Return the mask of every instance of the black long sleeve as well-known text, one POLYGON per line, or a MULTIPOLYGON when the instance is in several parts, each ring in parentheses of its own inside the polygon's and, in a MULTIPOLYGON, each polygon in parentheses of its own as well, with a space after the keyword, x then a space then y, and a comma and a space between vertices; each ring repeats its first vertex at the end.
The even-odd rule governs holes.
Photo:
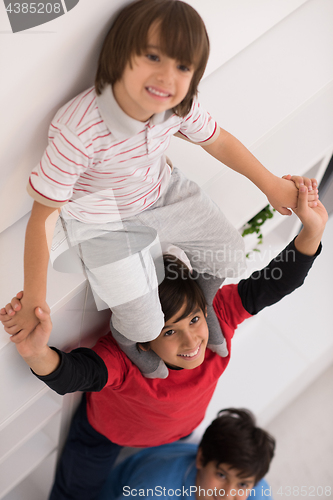
POLYGON ((108 372, 105 364, 101 357, 91 349, 85 348, 79 348, 72 350, 69 354, 52 347, 60 356, 60 363, 57 369, 52 373, 45 376, 39 376, 32 371, 36 376, 53 390, 61 395, 77 391, 99 392, 104 387, 108 379, 108 372))
POLYGON ((301 253, 295 248, 294 239, 285 249, 264 268, 251 274, 250 278, 239 281, 238 290, 244 308, 252 315, 257 314, 260 310, 277 302, 303 284, 304 280, 314 261, 321 251, 322 247, 321 242, 316 253, 314 256, 308 256, 301 253))

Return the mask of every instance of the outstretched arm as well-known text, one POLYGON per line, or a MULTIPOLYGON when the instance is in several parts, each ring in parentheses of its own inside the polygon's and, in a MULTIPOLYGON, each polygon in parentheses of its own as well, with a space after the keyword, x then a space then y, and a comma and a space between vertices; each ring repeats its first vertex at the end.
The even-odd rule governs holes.
POLYGON ((327 212, 323 204, 318 199, 316 207, 310 208, 307 203, 308 195, 306 187, 302 183, 299 188, 299 195, 297 207, 293 210, 303 224, 303 228, 295 240, 295 246, 298 251, 305 255, 312 256, 316 253, 320 243, 328 218, 327 212))
POLYGON ((325 208, 319 200, 316 207, 312 208, 308 207, 308 192, 305 186, 300 183, 297 207, 294 211, 297 215, 303 224, 303 228, 297 237, 274 259, 264 269, 255 272, 247 279, 240 281, 238 285, 238 292, 242 301, 244 308, 252 315, 257 313, 264 308, 277 302, 303 284, 304 280, 316 257, 321 252, 321 246, 320 242, 328 217, 325 208))
MULTIPOLYGON (((264 167, 250 152, 241 142, 225 130, 220 129, 220 133, 215 142, 207 146, 201 145, 205 150, 214 157, 233 170, 245 176, 255 184, 267 197, 269 202, 277 211, 283 215, 291 215, 289 208, 293 209, 297 207, 297 203, 298 191, 294 183, 290 182, 286 179, 277 177, 264 167)), ((309 200, 310 204, 317 201, 317 194, 316 185, 311 185, 309 200)))
POLYGON ((11 339, 16 343, 20 342, 37 326, 38 320, 34 311, 37 306, 42 307, 47 307, 46 302, 46 290, 47 272, 49 257, 49 250, 51 245, 55 224, 58 216, 59 210, 41 204, 35 201, 32 210, 26 231, 24 257, 24 297, 19 311, 1 309, 0 314, 0 320, 3 324, 6 332, 16 336, 11 339))
MULTIPOLYGON (((50 310, 46 303, 42 310, 39 306, 35 309, 34 313, 39 322, 36 328, 30 333, 20 342, 16 344, 17 351, 35 373, 42 376, 47 375, 54 371, 58 367, 60 360, 59 355, 47 345, 52 329, 52 323, 50 317, 50 310)), ((20 299, 23 297, 23 292, 19 292, 16 297, 17 298, 12 299, 10 306, 16 309, 21 309, 20 299)))
MULTIPOLYGON (((48 346, 48 342, 52 328, 49 308, 46 304, 43 309, 36 307, 35 313, 39 323, 35 329, 24 339, 20 342, 15 344, 17 351, 39 379, 46 383, 51 389, 62 395, 72 392, 79 391, 99 391, 104 387, 108 380, 108 372, 105 364, 101 357, 91 349, 85 348, 79 348, 67 353, 48 346)), ((23 296, 23 292, 19 292, 6 307, 8 309, 20 310, 23 296)))

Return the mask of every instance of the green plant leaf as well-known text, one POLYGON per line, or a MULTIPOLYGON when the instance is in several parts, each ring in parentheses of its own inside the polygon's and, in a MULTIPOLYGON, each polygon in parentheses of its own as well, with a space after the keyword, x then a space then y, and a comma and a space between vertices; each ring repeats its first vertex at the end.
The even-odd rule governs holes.
MULTIPOLYGON (((261 231, 261 226, 265 223, 267 219, 271 219, 274 214, 273 214, 276 210, 268 204, 268 205, 257 214, 253 218, 249 220, 244 229, 242 233, 243 237, 249 234, 257 233, 257 245, 263 244, 263 235, 261 231)), ((254 248, 252 251, 260 252, 260 249, 254 248)), ((246 258, 249 258, 250 252, 246 254, 246 258)))

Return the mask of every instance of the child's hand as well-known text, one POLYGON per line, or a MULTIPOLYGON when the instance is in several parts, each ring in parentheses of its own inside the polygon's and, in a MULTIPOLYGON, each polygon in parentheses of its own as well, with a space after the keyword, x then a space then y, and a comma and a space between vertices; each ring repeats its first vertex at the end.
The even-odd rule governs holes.
POLYGON ((300 176, 292 176, 289 174, 282 177, 284 179, 293 181, 298 190, 299 190, 300 185, 305 185, 308 191, 308 203, 309 207, 313 208, 317 205, 318 197, 317 180, 313 178, 309 178, 300 176))
MULTIPOLYGON (((4 326, 6 332, 6 323, 13 318, 13 317, 16 313, 16 311, 21 310, 21 305, 20 300, 14 302, 14 299, 12 299, 13 305, 13 307, 11 303, 8 304, 0 310, 0 320, 1 322, 4 326)), ((21 299, 23 295, 23 291, 17 293, 16 298, 21 299)), ((7 327, 8 329, 8 324, 7 327)))
POLYGON ((309 235, 314 236, 322 235, 325 226, 328 219, 328 215, 326 210, 324 206, 318 198, 314 205, 311 209, 311 206, 314 202, 309 203, 309 193, 307 188, 304 184, 300 183, 299 186, 299 194, 297 208, 293 209, 294 213, 298 216, 304 227, 305 232, 309 235))
POLYGON ((292 211, 288 208, 294 209, 297 207, 298 189, 301 184, 305 185, 308 189, 308 202, 310 207, 315 207, 318 199, 317 180, 299 176, 291 176, 290 174, 285 176, 281 179, 277 177, 275 179, 273 192, 267 196, 269 202, 277 211, 283 215, 291 215, 292 211), (289 184, 285 181, 292 181, 289 184))
MULTIPOLYGON (((34 312, 38 324, 26 337, 19 342, 15 342, 16 334, 10 340, 16 343, 17 350, 24 359, 36 357, 41 355, 45 349, 52 329, 52 323, 50 317, 50 309, 46 303, 42 309, 37 307, 34 312)), ((4 316, 3 312, 18 311, 22 310, 21 301, 23 296, 23 292, 19 292, 6 307, 0 311, 0 316, 4 316)))
POLYGON ((284 178, 275 177, 273 185, 269 195, 266 190, 266 195, 268 200, 272 207, 282 215, 291 215, 292 213, 289 208, 293 209, 297 207, 298 190, 295 184, 284 178))
MULTIPOLYGON (((23 292, 19 292, 15 298, 0 311, 0 321, 3 323, 5 331, 12 336, 11 339, 14 343, 18 343, 25 339, 34 329, 37 325, 39 321, 35 314, 34 309, 31 305, 25 304, 24 300, 20 301, 23 296, 23 292)), ((44 307, 45 303, 40 307, 44 307)))
MULTIPOLYGON (((38 322, 37 326, 22 339, 18 342, 16 342, 17 335, 11 336, 11 341, 16 343, 16 347, 18 352, 35 373, 42 376, 47 375, 55 371, 59 365, 60 359, 59 354, 48 346, 48 342, 52 329, 52 323, 50 317, 50 310, 46 302, 42 308, 36 307, 34 311, 35 317, 38 322)), ((23 299, 23 292, 19 292, 6 307, 0 313, 2 316, 4 310, 7 315, 7 310, 20 311, 22 306, 21 302, 23 299)))

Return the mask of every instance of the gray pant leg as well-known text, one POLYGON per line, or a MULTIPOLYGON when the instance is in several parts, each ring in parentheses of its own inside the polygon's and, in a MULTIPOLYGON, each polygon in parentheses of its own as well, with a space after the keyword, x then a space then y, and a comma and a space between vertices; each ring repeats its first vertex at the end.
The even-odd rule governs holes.
POLYGON ((151 341, 157 337, 164 325, 164 317, 160 304, 158 294, 158 284, 164 279, 164 269, 162 253, 156 230, 137 223, 123 221, 121 229, 111 223, 97 225, 80 223, 74 219, 65 221, 69 245, 72 251, 78 254, 82 262, 84 271, 88 279, 94 294, 103 302, 103 308, 109 307, 113 313, 113 322, 116 329, 132 341, 139 342, 151 341))
POLYGON ((212 303, 215 296, 218 290, 221 286, 224 280, 225 279, 215 277, 206 273, 200 274, 198 272, 196 279, 205 296, 207 303, 207 321, 209 332, 208 348, 215 352, 222 357, 228 356, 228 351, 225 339, 218 320, 215 313, 212 303))
POLYGON ((161 243, 171 243, 182 249, 188 257, 193 268, 200 273, 205 273, 222 278, 239 276, 246 268, 245 262, 244 241, 239 233, 226 218, 220 210, 198 185, 186 178, 176 167, 172 174, 168 189, 154 205, 151 209, 142 212, 136 217, 142 224, 156 229, 161 243))
POLYGON ((114 327, 112 323, 112 317, 111 319, 110 328, 114 338, 122 350, 128 357, 139 369, 146 378, 159 378, 163 379, 167 378, 169 372, 163 360, 151 350, 147 351, 139 350, 136 343, 128 339, 119 333, 114 327))
MULTIPOLYGON (((113 224, 87 225, 74 220, 62 221, 70 250, 81 259, 79 270, 83 270, 90 283, 95 299, 102 302, 101 308, 109 307, 112 311, 112 322, 110 326, 114 337, 122 349, 147 378, 167 378, 168 370, 163 361, 152 351, 137 351, 136 342, 150 341, 157 337, 164 325, 164 316, 160 305, 157 286, 164 278, 164 265, 160 246, 155 230, 137 225, 122 223, 120 228, 112 230, 113 224)), ((67 270, 71 270, 71 263, 65 253, 63 260, 66 265, 66 256, 68 261, 67 270)))

